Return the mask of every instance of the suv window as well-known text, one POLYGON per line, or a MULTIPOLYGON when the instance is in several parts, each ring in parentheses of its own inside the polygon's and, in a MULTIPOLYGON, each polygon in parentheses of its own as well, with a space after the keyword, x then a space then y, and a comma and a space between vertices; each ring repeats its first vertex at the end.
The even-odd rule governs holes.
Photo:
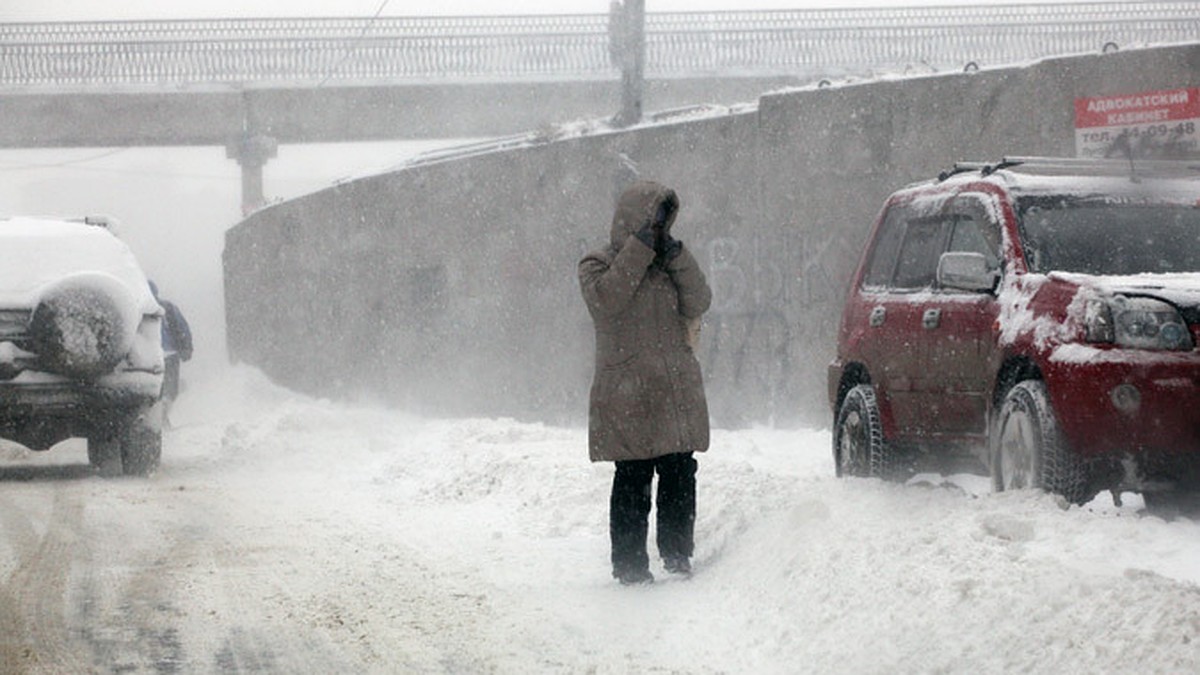
POLYGON ((994 255, 980 228, 979 223, 969 216, 959 216, 955 218, 953 231, 948 251, 955 252, 973 252, 982 254, 991 259, 994 255))
POLYGON ((890 288, 898 290, 917 290, 934 287, 939 256, 946 250, 946 237, 951 235, 950 250, 977 251, 986 255, 990 263, 998 265, 997 249, 983 226, 971 216, 952 217, 944 215, 928 216, 915 214, 913 209, 898 205, 889 210, 876 237, 875 246, 864 274, 863 286, 867 288, 890 288))
POLYGON ((996 240, 999 234, 996 228, 980 222, 970 215, 960 215, 955 217, 953 232, 948 251, 953 252, 970 252, 979 253, 985 256, 989 269, 995 269, 999 267, 998 244, 996 240))
POLYGON ((905 209, 896 207, 889 210, 882 224, 876 239, 876 243, 866 270, 863 283, 864 287, 886 287, 890 282, 894 271, 901 238, 904 228, 904 217, 905 209))
POLYGON ((934 285, 938 260, 945 247, 946 230, 950 220, 942 215, 931 218, 919 218, 910 220, 907 224, 893 281, 893 287, 899 289, 914 289, 929 288, 934 285))
POLYGON ((965 193, 957 197, 952 208, 956 218, 955 228, 948 251, 963 252, 976 252, 984 255, 990 269, 998 269, 1001 263, 999 253, 1001 235, 999 225, 995 221, 985 203, 988 197, 972 193, 965 193))
POLYGON ((885 217, 875 240, 875 245, 864 273, 863 284, 864 288, 912 290, 935 287, 937 264, 944 251, 975 252, 984 255, 990 268, 999 269, 1000 228, 987 216, 987 211, 977 195, 964 195, 956 198, 951 214, 919 215, 907 205, 891 207, 885 217))

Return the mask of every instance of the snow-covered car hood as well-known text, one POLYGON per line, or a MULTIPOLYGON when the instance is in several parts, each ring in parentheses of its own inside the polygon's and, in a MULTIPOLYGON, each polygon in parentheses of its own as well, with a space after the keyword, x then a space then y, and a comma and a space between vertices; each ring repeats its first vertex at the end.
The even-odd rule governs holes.
POLYGON ((1184 308, 1200 308, 1200 273, 1144 274, 1125 276, 1096 276, 1081 274, 1054 272, 1049 276, 1054 279, 1059 279, 1085 287, 1090 287, 1104 294, 1115 295, 1120 294, 1155 297, 1184 308))
POLYGON ((158 305, 150 291, 144 274, 128 246, 102 227, 71 221, 26 217, 0 218, 0 308, 16 309, 29 308, 35 305, 44 287, 67 276, 83 272, 100 272, 116 278, 128 287, 141 314, 157 313, 158 305))

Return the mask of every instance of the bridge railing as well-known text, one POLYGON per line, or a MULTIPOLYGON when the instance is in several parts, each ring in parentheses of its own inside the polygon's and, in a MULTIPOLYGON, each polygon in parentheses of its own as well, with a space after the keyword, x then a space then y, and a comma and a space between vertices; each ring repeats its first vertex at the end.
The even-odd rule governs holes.
MULTIPOLYGON (((0 87, 169 87, 232 84, 305 85, 435 81, 607 79, 617 77, 610 56, 607 15, 565 15, 561 16, 250 19, 0 24, 0 87)), ((1195 41, 1200 37, 1200 12, 1193 0, 1034 5, 647 14, 647 76, 652 77, 737 76, 870 74, 913 68, 932 71, 963 68, 963 64, 996 65, 1056 54, 1098 51, 1104 46, 1195 41)))

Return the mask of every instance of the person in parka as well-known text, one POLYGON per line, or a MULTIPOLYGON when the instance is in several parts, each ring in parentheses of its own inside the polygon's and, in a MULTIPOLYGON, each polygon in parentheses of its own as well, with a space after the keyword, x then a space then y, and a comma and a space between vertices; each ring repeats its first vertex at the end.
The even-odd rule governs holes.
POLYGON ((595 370, 589 402, 589 459, 616 462, 610 502, 610 528, 613 574, 622 584, 653 582, 646 547, 653 475, 658 472, 656 542, 667 572, 690 575, 695 513, 695 453, 707 450, 709 443, 709 418, 700 367, 693 351, 694 331, 711 302, 711 290, 692 253, 670 233, 680 205, 675 191, 651 181, 638 181, 622 193, 611 224, 611 245, 586 255, 577 266, 581 289, 595 328, 595 370))
POLYGON ((180 375, 181 361, 189 361, 193 352, 192 334, 188 323, 179 308, 172 302, 161 297, 155 281, 149 281, 149 286, 155 299, 164 310, 161 325, 161 339, 164 356, 164 376, 162 390, 162 397, 165 405, 169 406, 177 398, 180 388, 180 375))

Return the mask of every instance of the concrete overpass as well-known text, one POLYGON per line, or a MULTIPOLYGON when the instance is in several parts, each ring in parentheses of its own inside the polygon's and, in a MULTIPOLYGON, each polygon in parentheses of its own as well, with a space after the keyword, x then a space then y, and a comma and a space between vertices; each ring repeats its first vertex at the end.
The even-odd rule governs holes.
MULTIPOLYGON (((533 130, 581 117, 600 117, 617 112, 620 74, 611 57, 610 17, 603 15, 446 18, 386 18, 276 19, 0 24, 0 148, 221 145, 243 165, 248 207, 261 197, 261 168, 279 144, 493 136, 533 130)), ((1098 51, 1134 44, 1188 41, 1200 34, 1200 15, 1193 1, 1172 1, 930 8, 649 14, 646 20, 645 109, 658 110, 698 103, 752 100, 765 91, 827 79, 874 76, 889 72, 943 72, 1016 62, 1047 55, 1098 51)))

